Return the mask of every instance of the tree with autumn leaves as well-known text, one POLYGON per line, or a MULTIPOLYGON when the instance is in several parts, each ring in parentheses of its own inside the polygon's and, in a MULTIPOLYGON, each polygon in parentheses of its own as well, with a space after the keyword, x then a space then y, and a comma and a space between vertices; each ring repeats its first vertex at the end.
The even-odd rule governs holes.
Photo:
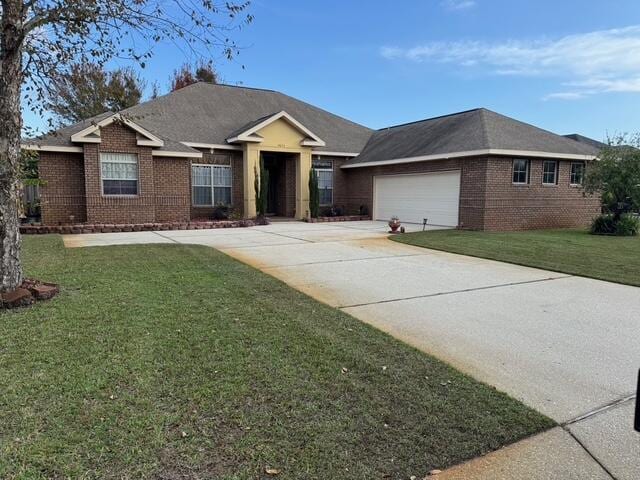
POLYGON ((47 102, 61 77, 72 72, 73 65, 88 63, 103 66, 114 58, 131 60, 143 68, 153 52, 153 45, 165 41, 178 42, 202 57, 222 53, 229 59, 238 53, 238 48, 230 39, 230 32, 252 21, 252 16, 248 11, 249 1, 181 0, 0 0, 0 292, 14 290, 22 281, 18 208, 19 183, 21 167, 20 157, 23 105, 41 113, 47 108, 47 102))

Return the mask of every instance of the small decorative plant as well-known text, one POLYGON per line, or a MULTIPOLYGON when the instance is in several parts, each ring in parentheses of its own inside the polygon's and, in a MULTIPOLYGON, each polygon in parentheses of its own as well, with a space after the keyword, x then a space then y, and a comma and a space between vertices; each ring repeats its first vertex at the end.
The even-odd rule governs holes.
POLYGON ((319 208, 320 210, 319 202, 320 204, 319 195, 318 178, 316 170, 312 168, 309 174, 309 189, 310 199, 309 204, 310 214, 311 218, 317 218, 319 214, 319 208))
POLYGON ((264 218, 266 215, 269 178, 269 173, 264 165, 264 161, 260 160, 260 168, 254 167, 254 185, 256 201, 256 210, 257 218, 264 218))
POLYGON ((391 230, 391 233, 396 233, 401 224, 400 219, 396 216, 392 216, 388 223, 388 224, 391 230))

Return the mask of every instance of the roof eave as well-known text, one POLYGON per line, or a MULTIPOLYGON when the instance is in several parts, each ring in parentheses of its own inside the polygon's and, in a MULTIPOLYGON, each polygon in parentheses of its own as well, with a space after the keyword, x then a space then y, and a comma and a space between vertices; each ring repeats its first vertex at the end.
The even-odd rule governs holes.
POLYGON ((437 154, 375 161, 354 163, 342 165, 341 168, 358 168, 374 166, 388 165, 440 160, 459 158, 494 155, 499 156, 545 158, 560 159, 582 161, 590 161, 595 159, 597 155, 575 154, 547 152, 520 150, 498 149, 480 149, 469 151, 455 152, 444 154, 437 154))

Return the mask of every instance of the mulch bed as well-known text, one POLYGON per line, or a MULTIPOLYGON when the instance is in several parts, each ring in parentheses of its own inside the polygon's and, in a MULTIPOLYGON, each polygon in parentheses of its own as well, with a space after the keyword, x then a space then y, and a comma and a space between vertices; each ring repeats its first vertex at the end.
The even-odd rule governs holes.
POLYGON ((41 281, 34 279, 24 279, 21 286, 10 292, 0 293, 0 309, 7 309, 27 306, 31 305, 37 301, 48 300, 59 294, 59 286, 55 284, 41 281))
POLYGON ((98 233, 130 232, 149 231, 172 230, 186 230, 248 227, 263 224, 256 220, 250 219, 245 219, 241 220, 200 221, 190 222, 141 223, 135 224, 84 224, 62 225, 22 225, 19 231, 23 234, 75 234, 98 233))
POLYGON ((367 221, 371 220, 371 216, 354 215, 349 216, 340 216, 326 217, 308 218, 304 220, 310 223, 336 222, 355 221, 367 221))

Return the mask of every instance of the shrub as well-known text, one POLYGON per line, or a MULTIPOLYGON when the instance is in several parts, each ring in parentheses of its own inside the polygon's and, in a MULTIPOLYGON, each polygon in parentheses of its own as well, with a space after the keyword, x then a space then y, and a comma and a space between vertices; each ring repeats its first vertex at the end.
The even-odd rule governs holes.
POLYGON ((263 159, 259 161, 259 169, 254 165, 254 185, 257 217, 261 217, 266 216, 269 178, 269 171, 265 168, 263 159))
POLYGON ((212 216, 213 220, 226 220, 230 218, 231 212, 231 207, 223 204, 219 204, 214 206, 212 216))
POLYGON ((318 179, 316 170, 312 168, 309 175, 309 190, 310 196, 309 207, 310 211, 309 213, 312 218, 317 218, 319 213, 319 198, 318 179))
POLYGON ((631 214, 627 214, 622 216, 616 225, 616 235, 625 236, 633 236, 637 235, 640 230, 640 220, 638 217, 631 214))
POLYGON ((635 216, 631 214, 625 214, 616 219, 614 215, 610 214, 604 214, 594 219, 590 230, 592 234, 608 235, 631 236, 637 235, 640 230, 640 220, 635 216))
POLYGON ((592 234, 609 235, 614 234, 616 229, 615 225, 615 221, 613 215, 609 214, 604 214, 595 218, 592 223, 590 230, 592 234))
POLYGON ((344 215, 344 211, 342 207, 337 206, 333 205, 334 206, 328 206, 323 208, 321 212, 321 216, 328 217, 337 217, 342 216, 344 215))

